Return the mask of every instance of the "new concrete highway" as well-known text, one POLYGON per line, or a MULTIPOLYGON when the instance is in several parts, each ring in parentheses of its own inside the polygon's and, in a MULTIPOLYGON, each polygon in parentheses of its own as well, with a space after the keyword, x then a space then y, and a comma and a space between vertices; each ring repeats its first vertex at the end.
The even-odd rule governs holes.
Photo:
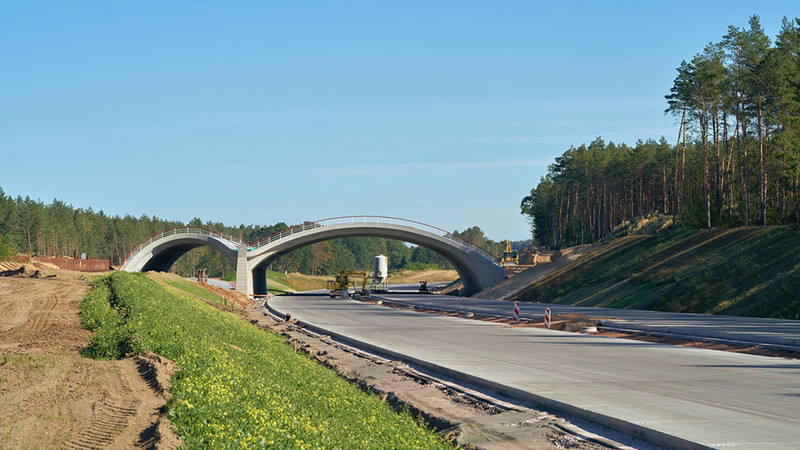
POLYGON ((325 294, 318 296, 284 296, 268 300, 271 307, 340 337, 382 352, 509 395, 596 422, 667 447, 799 448, 800 431, 800 365, 798 361, 537 329, 507 326, 473 320, 433 315, 373 305, 345 299, 330 299, 325 294))
MULTIPOLYGON (((551 308, 552 314, 582 314, 592 318, 605 319, 608 325, 622 328, 680 335, 726 339, 747 342, 780 345, 800 348, 800 320, 782 320, 772 319, 675 313, 637 310, 627 310, 522 302, 520 316, 529 319, 540 319, 544 313, 545 308, 551 308)), ((469 312, 490 315, 511 317, 513 302, 439 295, 378 294, 374 297, 401 304, 462 313, 469 312)), ((408 290, 411 285, 405 286, 392 287, 399 291, 408 290)))

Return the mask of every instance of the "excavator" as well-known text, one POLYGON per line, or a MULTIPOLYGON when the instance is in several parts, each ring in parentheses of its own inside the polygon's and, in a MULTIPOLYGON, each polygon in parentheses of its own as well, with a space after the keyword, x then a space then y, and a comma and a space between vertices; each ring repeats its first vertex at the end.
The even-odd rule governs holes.
POLYGON ((367 284, 370 277, 368 273, 363 271, 342 271, 332 280, 327 280, 327 289, 329 289, 330 298, 340 297, 344 298, 349 296, 349 287, 352 283, 355 293, 359 293, 362 295, 369 295, 367 284), (358 278, 361 278, 361 289, 359 290, 356 282, 358 278))
POLYGON ((501 259, 501 265, 504 267, 511 266, 515 266, 519 264, 519 260, 517 251, 512 250, 511 244, 507 238, 505 241, 505 250, 501 259))

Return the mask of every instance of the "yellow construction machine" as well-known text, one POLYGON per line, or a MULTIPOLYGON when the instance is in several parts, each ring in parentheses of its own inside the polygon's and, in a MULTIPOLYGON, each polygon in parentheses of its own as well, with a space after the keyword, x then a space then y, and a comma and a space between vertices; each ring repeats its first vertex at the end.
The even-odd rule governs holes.
POLYGON ((501 259, 501 265, 505 267, 508 266, 515 266, 519 264, 519 260, 517 251, 512 250, 511 244, 507 238, 505 241, 505 250, 501 259))
POLYGON ((355 293, 363 295, 369 295, 367 284, 370 277, 368 273, 363 271, 342 271, 332 280, 327 280, 327 287, 330 291, 330 298, 341 297, 349 297, 349 288, 352 283, 352 285, 355 293), (360 277, 361 281, 361 288, 359 289, 356 282, 360 277))

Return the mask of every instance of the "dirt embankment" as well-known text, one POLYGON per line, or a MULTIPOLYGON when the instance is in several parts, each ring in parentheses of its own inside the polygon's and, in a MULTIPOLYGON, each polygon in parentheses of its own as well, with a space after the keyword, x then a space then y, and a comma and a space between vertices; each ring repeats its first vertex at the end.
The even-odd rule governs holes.
POLYGON ((82 357, 79 351, 89 343, 90 333, 82 327, 78 316, 80 303, 90 288, 79 274, 50 269, 49 278, 34 278, 19 276, 0 278, 0 448, 99 448, 108 446, 116 448, 140 446, 147 447, 174 448, 180 443, 170 429, 162 411, 166 401, 166 384, 175 365, 155 355, 143 355, 118 361, 97 361, 82 357))
POLYGON ((214 307, 230 312, 240 311, 254 302, 246 295, 236 291, 200 282, 187 280, 177 274, 151 271, 146 273, 149 278, 171 289, 181 293, 185 295, 189 295, 199 301, 214 307), (193 285, 221 298, 230 303, 227 307, 222 304, 213 302, 186 290, 180 288, 180 284, 184 284, 193 285))

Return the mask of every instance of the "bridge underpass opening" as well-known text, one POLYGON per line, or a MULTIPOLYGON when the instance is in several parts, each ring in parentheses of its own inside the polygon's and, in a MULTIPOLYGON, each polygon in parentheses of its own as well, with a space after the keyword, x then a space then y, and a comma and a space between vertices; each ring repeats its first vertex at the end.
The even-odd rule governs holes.
POLYGON ((294 272, 332 279, 341 271, 352 270, 362 270, 371 275, 373 271, 374 259, 378 254, 388 256, 389 276, 394 276, 402 271, 408 270, 408 266, 400 266, 401 261, 407 262, 413 270, 421 270, 456 271, 445 255, 425 247, 398 240, 364 236, 365 240, 357 243, 339 242, 333 247, 319 247, 339 239, 332 239, 308 245, 263 261, 259 267, 253 268, 253 280, 254 292, 259 295, 267 291, 276 292, 275 286, 270 285, 270 277, 264 275, 268 271, 281 273, 285 271, 294 272), (343 259, 327 257, 332 254, 341 255, 342 251, 349 252, 343 259), (298 255, 298 252, 308 251, 310 255, 298 255), (292 258, 287 262, 285 257, 292 258))
POLYGON ((202 228, 188 227, 183 227, 164 231, 150 237, 134 249, 127 257, 119 269, 131 272, 141 271, 143 272, 152 270, 166 272, 172 267, 179 258, 193 249, 205 246, 219 252, 231 261, 235 267, 237 263, 237 250, 241 243, 238 238, 202 228))
MULTIPOLYGON (((212 249, 212 251, 216 251, 213 247, 202 244, 186 244, 173 247, 168 250, 161 253, 152 259, 142 268, 142 272, 154 271, 163 272, 169 272, 178 262, 181 258, 190 256, 191 251, 203 247, 212 249)), ((222 256, 226 258, 233 264, 235 270, 236 261, 235 256, 225 255, 222 256)))
POLYGON ((293 231, 287 230, 285 235, 271 237, 264 242, 250 245, 245 256, 240 250, 239 271, 245 257, 250 270, 247 274, 240 272, 237 278, 237 290, 243 291, 244 286, 238 281, 247 277, 249 285, 247 293, 251 295, 266 295, 266 267, 277 258, 293 251, 316 243, 344 237, 379 237, 407 242, 430 249, 442 255, 452 264, 464 283, 463 295, 470 295, 505 279, 505 272, 495 257, 446 231, 424 225, 440 233, 435 233, 419 228, 420 223, 401 219, 369 216, 327 219, 324 221, 307 223, 293 231))

